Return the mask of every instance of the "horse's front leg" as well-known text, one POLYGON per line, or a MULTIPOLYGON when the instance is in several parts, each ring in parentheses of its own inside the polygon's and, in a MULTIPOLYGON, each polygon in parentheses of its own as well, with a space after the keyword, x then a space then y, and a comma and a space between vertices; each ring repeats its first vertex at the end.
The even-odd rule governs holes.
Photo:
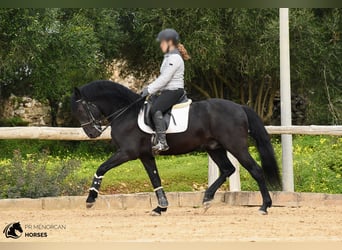
POLYGON ((129 154, 124 151, 119 150, 109 158, 109 159, 99 166, 94 176, 91 187, 90 186, 89 192, 88 199, 87 197, 86 204, 87 208, 91 208, 94 204, 98 195, 103 177, 104 177, 105 173, 111 169, 116 167, 127 161, 131 160, 129 156, 129 154))
POLYGON ((162 212, 166 212, 167 211, 168 203, 165 193, 162 186, 161 185, 161 181, 157 168, 155 160, 153 156, 147 156, 142 158, 141 159, 141 163, 142 162, 148 174, 154 189, 158 202, 158 206, 154 209, 152 210, 151 215, 153 216, 157 216, 161 215, 162 212))

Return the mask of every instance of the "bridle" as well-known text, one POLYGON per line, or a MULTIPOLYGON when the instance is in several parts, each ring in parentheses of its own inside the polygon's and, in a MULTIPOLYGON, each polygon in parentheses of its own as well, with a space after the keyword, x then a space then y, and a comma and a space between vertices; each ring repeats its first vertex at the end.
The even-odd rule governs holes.
POLYGON ((112 121, 116 119, 126 112, 127 110, 140 101, 144 99, 145 98, 141 97, 136 100, 128 105, 118 110, 107 116, 102 119, 96 119, 93 113, 92 108, 97 110, 98 112, 102 114, 98 108, 95 104, 89 101, 86 101, 82 99, 76 100, 76 103, 81 103, 81 104, 84 108, 89 119, 89 121, 81 124, 80 126, 83 128, 86 126, 91 125, 95 129, 102 134, 106 129, 110 126, 109 119, 112 118, 112 121), (102 129, 102 124, 107 121, 109 123, 103 128, 102 129))
POLYGON ((99 132, 102 133, 110 126, 110 122, 103 128, 102 129, 102 125, 105 121, 109 121, 110 118, 112 118, 112 121, 116 119, 126 112, 127 110, 137 103, 143 99, 145 98, 141 97, 136 100, 128 105, 118 110, 107 116, 102 119, 96 119, 92 111, 91 107, 96 109, 97 110, 101 113, 98 108, 95 104, 89 101, 86 101, 82 99, 76 100, 76 103, 81 103, 85 110, 89 119, 89 121, 81 124, 80 126, 83 128, 86 126, 90 125, 99 132))

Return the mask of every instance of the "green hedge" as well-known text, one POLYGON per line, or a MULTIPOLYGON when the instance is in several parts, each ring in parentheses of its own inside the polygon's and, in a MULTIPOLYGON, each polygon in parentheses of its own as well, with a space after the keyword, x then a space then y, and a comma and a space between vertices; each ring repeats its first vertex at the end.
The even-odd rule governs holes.
MULTIPOLYGON (((61 195, 81 195, 86 193, 94 173, 99 165, 108 158, 114 149, 108 142, 101 141, 81 142, 69 142, 14 140, 0 140, 1 153, 0 158, 0 181, 3 185, 0 194, 0 198, 56 196, 61 195)), ((295 191, 302 192, 342 193, 342 138, 326 136, 295 136, 293 149, 295 184, 295 191)), ((168 191, 182 191, 203 190, 207 188, 207 155, 203 152, 195 152, 189 155, 157 157, 157 163, 164 187, 168 191)), ((102 193, 124 193, 152 191, 150 182, 141 163, 137 160, 126 163, 108 172, 103 180, 102 193)), ((258 190, 257 185, 246 170, 240 168, 242 190, 258 190)), ((281 147, 278 137, 273 137, 273 143, 279 164, 281 157, 281 147)), ((250 151, 255 159, 259 162, 259 157, 255 147, 251 146, 250 151)), ((221 190, 229 190, 228 182, 222 186, 221 190)))

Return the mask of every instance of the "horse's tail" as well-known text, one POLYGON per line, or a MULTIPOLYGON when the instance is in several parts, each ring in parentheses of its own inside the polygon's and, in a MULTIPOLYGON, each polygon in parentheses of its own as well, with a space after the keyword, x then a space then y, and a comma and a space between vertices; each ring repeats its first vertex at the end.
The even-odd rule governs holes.
POLYGON ((279 168, 275 156, 274 150, 270 141, 270 137, 265 128, 262 121, 255 111, 250 108, 246 106, 242 106, 248 118, 249 128, 250 133, 251 137, 255 140, 257 148, 259 152, 261 160, 262 166, 265 176, 267 182, 274 188, 279 189, 281 186, 281 182, 279 172, 279 168))

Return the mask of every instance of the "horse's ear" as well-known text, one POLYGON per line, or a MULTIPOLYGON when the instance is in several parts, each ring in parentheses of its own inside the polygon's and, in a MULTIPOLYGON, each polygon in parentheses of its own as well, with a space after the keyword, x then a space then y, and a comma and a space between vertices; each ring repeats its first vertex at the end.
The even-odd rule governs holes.
POLYGON ((75 97, 78 99, 81 99, 82 97, 80 89, 77 87, 75 87, 74 90, 75 97))

